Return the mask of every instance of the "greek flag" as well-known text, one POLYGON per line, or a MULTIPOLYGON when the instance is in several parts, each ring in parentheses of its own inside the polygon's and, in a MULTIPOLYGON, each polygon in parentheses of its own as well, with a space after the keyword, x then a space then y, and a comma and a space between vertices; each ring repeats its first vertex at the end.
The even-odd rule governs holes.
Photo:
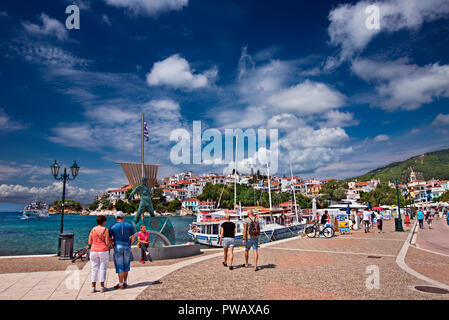
POLYGON ((144 135, 145 141, 149 141, 149 136, 147 123, 145 120, 144 125, 144 135))

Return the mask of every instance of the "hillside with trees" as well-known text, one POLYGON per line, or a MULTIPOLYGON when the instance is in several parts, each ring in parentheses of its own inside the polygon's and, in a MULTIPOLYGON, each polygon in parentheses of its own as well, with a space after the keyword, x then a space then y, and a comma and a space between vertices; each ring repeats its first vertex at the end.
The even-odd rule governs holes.
POLYGON ((395 180, 393 179, 398 179, 400 183, 404 183, 408 182, 412 168, 416 172, 422 173, 422 178, 425 180, 429 180, 433 178, 443 180, 449 180, 449 149, 445 149, 439 151, 431 152, 416 156, 404 161, 392 163, 384 167, 378 168, 358 177, 346 180, 347 181, 356 179, 359 181, 366 181, 372 179, 380 179, 381 182, 387 182, 395 180))

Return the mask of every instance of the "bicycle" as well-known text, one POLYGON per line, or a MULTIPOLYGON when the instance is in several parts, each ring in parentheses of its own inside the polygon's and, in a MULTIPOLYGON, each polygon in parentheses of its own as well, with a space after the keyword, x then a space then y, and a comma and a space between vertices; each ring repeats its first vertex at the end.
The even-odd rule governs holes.
POLYGON ((317 234, 320 236, 322 235, 326 238, 332 238, 334 235, 334 229, 330 227, 325 227, 322 229, 319 227, 321 226, 316 223, 305 228, 305 232, 308 238, 314 238, 318 235, 317 234))

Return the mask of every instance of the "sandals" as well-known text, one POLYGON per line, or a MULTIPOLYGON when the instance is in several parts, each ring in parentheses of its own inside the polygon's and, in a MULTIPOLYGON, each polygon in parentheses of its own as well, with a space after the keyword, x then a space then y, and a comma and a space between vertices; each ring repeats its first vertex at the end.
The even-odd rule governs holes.
POLYGON ((260 270, 260 267, 256 267, 254 270, 255 272, 260 270))
POLYGON ((233 270, 234 269, 232 265, 231 267, 230 265, 229 270, 233 270))

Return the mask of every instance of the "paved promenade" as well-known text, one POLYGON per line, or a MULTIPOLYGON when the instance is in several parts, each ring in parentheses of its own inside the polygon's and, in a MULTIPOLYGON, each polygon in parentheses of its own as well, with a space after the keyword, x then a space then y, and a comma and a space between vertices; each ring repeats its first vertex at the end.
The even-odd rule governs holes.
MULTIPOLYGON (((231 271, 221 265, 222 250, 209 250, 204 254, 191 258, 134 266, 130 272, 129 285, 126 290, 112 290, 105 293, 90 293, 90 263, 85 264, 81 269, 0 274, 0 299, 90 299, 207 299, 340 299, 449 299, 449 294, 434 294, 417 291, 414 286, 431 286, 449 289, 449 256, 443 255, 449 247, 446 239, 449 229, 442 220, 435 220, 433 229, 418 230, 417 236, 412 238, 411 227, 402 233, 396 233, 392 222, 385 222, 384 233, 356 231, 349 235, 340 235, 332 239, 293 238, 261 246, 259 264, 263 269, 255 273, 252 268, 246 269, 243 264, 244 260, 242 248, 237 249, 234 261, 235 269, 231 271), (378 274, 378 286, 372 277, 378 274)), ((113 287, 118 279, 111 264, 108 270, 106 286, 113 287)))

